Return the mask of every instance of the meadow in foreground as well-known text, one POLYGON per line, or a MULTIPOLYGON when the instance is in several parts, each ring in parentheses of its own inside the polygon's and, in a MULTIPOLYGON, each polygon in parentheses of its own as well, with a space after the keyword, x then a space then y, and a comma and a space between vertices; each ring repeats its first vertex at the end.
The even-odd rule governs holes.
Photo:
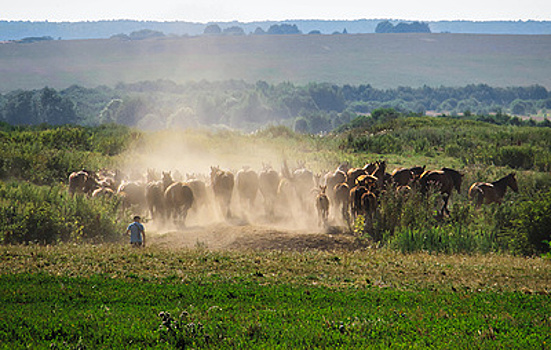
POLYGON ((548 348, 551 340, 549 333, 551 308, 548 292, 551 272, 549 259, 493 255, 432 255, 421 253, 404 255, 384 249, 368 249, 360 251, 213 251, 202 248, 170 250, 153 246, 141 250, 119 245, 61 245, 55 246, 5 246, 0 248, 0 293, 2 317, 0 332, 2 348, 201 348, 496 348, 548 348))

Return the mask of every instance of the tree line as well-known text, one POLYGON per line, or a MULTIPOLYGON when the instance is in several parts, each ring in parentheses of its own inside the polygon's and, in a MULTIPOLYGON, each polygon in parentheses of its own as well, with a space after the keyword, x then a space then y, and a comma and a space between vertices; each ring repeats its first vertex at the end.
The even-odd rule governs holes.
MULTIPOLYGON (((117 33, 131 33, 147 29, 164 33, 168 35, 188 36, 201 35, 210 23, 201 23, 178 21, 168 21, 164 22, 154 21, 120 20, 106 20, 104 21, 69 22, 25 21, 0 21, 0 41, 7 40, 19 40, 27 37, 48 36, 66 40, 108 38, 117 33)), ((551 21, 429 21, 428 25, 433 33, 442 33, 502 34, 543 35, 551 33, 551 21)), ((360 20, 294 20, 293 23, 304 33, 319 31, 323 33, 333 33, 346 28, 349 33, 374 33, 376 28, 382 21, 378 19, 362 19, 360 20)), ((258 21, 256 22, 215 22, 222 28, 237 26, 241 28, 247 33, 252 33, 259 27, 265 30, 275 23, 268 21, 258 21)), ((392 25, 398 25, 397 21, 391 21, 392 25)))
POLYGON ((339 85, 324 83, 312 83, 305 85, 295 85, 288 82, 272 84, 262 81, 253 84, 235 80, 216 82, 205 81, 182 84, 161 80, 118 85, 112 88, 104 86, 89 88, 75 85, 62 90, 47 87, 37 90, 19 90, 0 95, 0 120, 14 125, 61 124, 95 125, 113 123, 153 130, 176 127, 221 126, 253 131, 267 124, 281 124, 291 127, 300 132, 311 133, 329 132, 353 120, 358 116, 369 116, 377 109, 392 109, 400 113, 422 115, 430 111, 439 115, 477 120, 497 124, 549 126, 550 122, 546 117, 551 105, 551 94, 545 87, 537 86, 497 88, 482 84, 459 87, 401 87, 394 89, 378 89, 368 85, 339 85), (545 117, 540 121, 523 117, 537 115, 545 117))

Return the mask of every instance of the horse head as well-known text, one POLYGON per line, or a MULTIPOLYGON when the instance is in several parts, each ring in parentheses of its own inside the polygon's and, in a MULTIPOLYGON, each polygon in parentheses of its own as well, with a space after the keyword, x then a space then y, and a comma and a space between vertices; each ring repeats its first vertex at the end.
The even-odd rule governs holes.
POLYGON ((507 184, 513 191, 518 193, 518 185, 514 171, 507 176, 508 178, 507 184))

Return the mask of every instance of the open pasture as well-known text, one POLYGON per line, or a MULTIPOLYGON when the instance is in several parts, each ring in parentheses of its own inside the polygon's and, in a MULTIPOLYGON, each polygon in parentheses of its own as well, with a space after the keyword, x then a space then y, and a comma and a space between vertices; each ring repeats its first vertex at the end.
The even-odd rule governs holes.
POLYGON ((400 347, 427 348, 548 348, 551 309, 546 289, 551 278, 548 260, 492 255, 477 256, 412 254, 405 255, 385 250, 322 250, 294 251, 272 250, 208 250, 200 246, 190 249, 170 249, 159 247, 153 239, 151 247, 139 250, 119 245, 8 246, 0 248, 0 297, 3 317, 0 323, 0 338, 3 348, 186 348, 377 348, 400 347))
POLYGON ((313 82, 329 82, 337 84, 370 84, 377 88, 395 88, 399 86, 460 86, 482 83, 500 87, 538 85, 551 89, 551 76, 549 72, 551 52, 551 36, 539 35, 398 34, 359 34, 355 35, 312 35, 201 37, 167 38, 155 40, 128 41, 110 40, 60 40, 27 44, 0 44, 0 93, 20 89, 37 89, 45 87, 64 88, 74 84, 90 87, 102 85, 113 86, 119 82, 129 83, 148 80, 167 79, 180 83, 205 80, 216 81, 240 79, 253 83, 260 80, 275 83, 288 81, 298 84, 313 82))

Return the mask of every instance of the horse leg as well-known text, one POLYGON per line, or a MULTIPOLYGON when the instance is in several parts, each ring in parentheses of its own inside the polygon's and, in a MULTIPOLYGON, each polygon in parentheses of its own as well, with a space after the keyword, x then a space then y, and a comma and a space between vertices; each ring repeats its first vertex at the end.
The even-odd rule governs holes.
POLYGON ((441 210, 441 216, 444 217, 445 213, 447 213, 449 217, 450 213, 450 212, 448 208, 449 195, 445 195, 444 197, 443 195, 443 201, 444 203, 441 210))

